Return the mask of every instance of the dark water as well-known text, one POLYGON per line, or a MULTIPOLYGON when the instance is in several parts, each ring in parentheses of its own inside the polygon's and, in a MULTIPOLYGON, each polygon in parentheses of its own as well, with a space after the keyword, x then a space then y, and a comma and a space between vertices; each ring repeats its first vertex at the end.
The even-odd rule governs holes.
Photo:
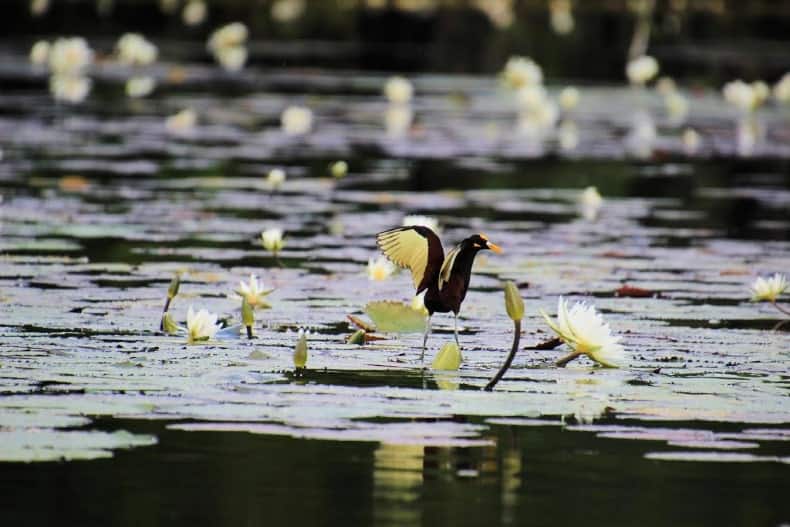
MULTIPOLYGON (((643 459, 643 442, 597 438, 590 432, 569 432, 556 425, 520 427, 494 426, 483 436, 496 442, 496 447, 431 447, 296 439, 241 433, 184 432, 165 429, 161 422, 97 421, 97 427, 157 434, 158 446, 117 453, 112 460, 2 465, 0 492, 3 522, 8 525, 416 525, 726 525, 778 525, 789 518, 787 465, 772 463, 684 463, 643 459)), ((660 451, 665 447, 656 442, 646 445, 660 451)))

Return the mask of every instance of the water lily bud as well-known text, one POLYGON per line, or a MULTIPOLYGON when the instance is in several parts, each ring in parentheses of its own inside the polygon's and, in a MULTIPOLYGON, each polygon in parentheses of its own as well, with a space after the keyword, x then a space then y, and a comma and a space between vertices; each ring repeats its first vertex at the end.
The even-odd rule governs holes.
POLYGON ((519 321, 523 318, 524 312, 524 304, 517 287, 512 281, 507 281, 504 288, 506 309, 509 316, 513 321, 519 321))
POLYGON ((435 358, 432 364, 432 368, 436 370, 457 370, 462 362, 463 358, 459 346, 454 342, 449 342, 444 344, 435 358))
POLYGON ((344 161, 336 161, 330 165, 330 172, 333 177, 337 179, 341 179, 341 178, 345 177, 348 171, 348 164, 344 161))
POLYGON ((347 343, 352 344, 363 345, 365 342, 365 338, 366 332, 361 329, 355 332, 347 338, 347 343))
POLYGON ((162 322, 162 329, 169 335, 174 335, 178 333, 179 327, 172 318, 169 312, 167 312, 163 315, 162 322))
POLYGON ((307 336, 310 332, 300 329, 298 334, 298 338, 293 357, 295 367, 298 369, 304 368, 307 360, 308 352, 307 336))
POLYGON ((178 293, 180 285, 180 273, 175 273, 168 288, 167 297, 172 300, 178 293))
POLYGON ((242 320, 244 326, 250 327, 254 325, 254 314, 253 309, 245 297, 242 300, 242 306, 241 310, 242 320))

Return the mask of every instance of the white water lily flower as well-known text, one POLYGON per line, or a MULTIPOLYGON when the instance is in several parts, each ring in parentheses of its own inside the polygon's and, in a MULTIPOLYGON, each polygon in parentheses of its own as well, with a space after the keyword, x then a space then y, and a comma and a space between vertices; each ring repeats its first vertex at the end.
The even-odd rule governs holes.
POLYGON ((283 230, 279 228, 270 228, 263 231, 261 235, 262 244, 265 249, 277 253, 284 247, 283 234, 283 230))
POLYGON ((248 52, 245 46, 235 46, 231 47, 226 47, 218 49, 215 54, 215 58, 222 68, 230 72, 237 72, 243 69, 248 57, 248 52))
POLYGON ((671 120, 676 124, 681 123, 685 120, 688 113, 689 104, 687 99, 681 94, 677 92, 673 92, 664 97, 664 101, 667 112, 671 120))
POLYGON ((571 8, 571 4, 569 0, 550 0, 549 6, 550 16, 550 23, 554 32, 560 35, 567 35, 573 31, 575 24, 571 8))
POLYGON ((139 33, 127 33, 120 37, 116 45, 116 50, 119 62, 131 66, 143 66, 151 64, 156 61, 158 54, 158 50, 156 46, 139 33))
POLYGON ((555 333, 576 352, 585 354, 597 362, 608 367, 618 367, 625 362, 625 352, 620 342, 620 337, 612 334, 611 329, 592 305, 577 301, 569 310, 566 300, 560 297, 558 303, 557 323, 541 310, 543 317, 555 333))
POLYGON ((166 118, 165 124, 167 131, 175 135, 182 135, 191 131, 195 126, 197 122, 197 113, 193 110, 188 108, 166 118))
POLYGON ((413 87, 411 82, 406 78, 398 76, 393 76, 388 79, 385 85, 384 94, 390 103, 399 104, 406 104, 411 101, 413 93, 413 87))
POLYGON ((502 79, 506 86, 513 89, 518 89, 525 86, 541 84, 543 80, 542 70, 539 65, 527 57, 513 56, 507 62, 502 73, 502 79))
POLYGON ((646 158, 653 154, 653 146, 657 137, 657 132, 655 123, 649 113, 645 112, 636 113, 631 129, 625 139, 626 146, 631 154, 640 158, 646 158))
POLYGON ((220 49, 224 48, 240 46, 245 44, 248 38, 249 32, 247 26, 240 22, 234 22, 223 26, 213 32, 208 40, 207 47, 210 51, 215 52, 220 49))
POLYGON ((683 132, 682 141, 685 151, 687 155, 693 155, 698 151, 700 143, 700 137, 698 133, 694 129, 688 128, 683 132))
POLYGON ((93 52, 84 38, 79 37, 73 37, 69 38, 59 38, 51 45, 49 56, 49 67, 53 74, 63 76, 65 75, 76 76, 80 75, 84 69, 92 63, 93 57, 93 52))
POLYGON ((723 96, 726 101, 742 111, 746 112, 750 112, 756 109, 760 104, 760 96, 755 89, 754 85, 746 83, 738 78, 737 80, 729 82, 722 89, 723 96))
POLYGON ((548 97, 546 90, 542 85, 528 85, 519 89, 516 93, 516 100, 518 105, 521 110, 534 111, 547 103, 548 97))
POLYGON ((42 66, 47 64, 51 46, 49 42, 41 39, 32 46, 29 55, 29 59, 31 63, 37 66, 42 66))
POLYGON ((281 128, 286 135, 293 136, 304 135, 310 132, 312 128, 313 118, 313 113, 309 108, 297 106, 290 106, 284 110, 281 116, 281 128))
POLYGON ((788 283, 784 274, 776 273, 768 278, 759 277, 754 281, 750 287, 752 292, 752 301, 764 301, 775 302, 779 296, 786 291, 788 287, 788 283))
POLYGON ((790 104, 790 72, 784 74, 781 78, 776 84, 773 89, 773 95, 775 99, 779 102, 783 104, 790 104))
POLYGON ((367 269, 367 272, 369 280, 380 281, 387 279, 393 274, 396 268, 385 256, 369 258, 367 269))
POLYGON ((767 83, 763 81, 759 80, 751 84, 753 90, 757 101, 757 105, 759 106, 763 104, 767 101, 771 94, 771 90, 767 83))
POLYGON ((661 76, 656 82, 655 87, 656 91, 659 95, 666 96, 676 91, 677 87, 676 83, 672 77, 666 76, 661 76))
POLYGON ((564 120, 559 125, 557 131, 557 136, 560 147, 562 151, 569 152, 574 150, 577 148, 579 141, 578 128, 575 122, 571 120, 564 120))
POLYGON ((259 281, 255 274, 251 274, 250 277, 249 282, 241 281, 239 283, 239 288, 235 292, 238 298, 246 299, 247 303, 253 308, 268 308, 271 306, 264 300, 273 290, 265 290, 263 281, 259 281))
POLYGON ((595 186, 589 186, 578 196, 578 206, 580 214, 587 220, 591 221, 597 218, 601 207, 603 203, 603 199, 595 186))
POLYGON ((202 309, 196 313, 191 306, 189 306, 187 316, 187 337, 190 344, 207 341, 213 338, 222 325, 217 323, 218 315, 210 313, 206 310, 202 309))
POLYGON ((267 176, 267 182, 270 187, 274 190, 278 189, 282 186, 286 179, 286 173, 283 169, 279 168, 275 168, 270 170, 267 176))
POLYGON ((305 0, 276 0, 271 7, 271 18, 277 22, 284 23, 292 22, 302 16, 306 8, 305 0))
POLYGON ((31 0, 30 5, 30 10, 31 14, 35 17, 41 16, 47 12, 49 8, 50 2, 49 0, 31 0))
POLYGON ((195 26, 201 24, 206 18, 208 9, 206 3, 202 0, 189 0, 182 11, 182 19, 184 23, 189 26, 195 26))
POLYGON ((422 215, 408 215, 404 217, 402 222, 402 226, 423 226, 428 228, 437 233, 439 232, 439 224, 437 219, 433 217, 422 215))
POLYGON ((92 85, 92 81, 88 78, 80 76, 64 75, 55 75, 50 78, 50 91, 55 100, 75 104, 83 102, 90 92, 92 85))
POLYGON ((405 137, 411 128, 413 120, 413 111, 410 105, 389 104, 385 112, 385 126, 388 136, 395 138, 405 137))
POLYGON ((645 55, 628 62, 626 69, 626 75, 630 83, 634 85, 644 85, 656 76, 659 70, 659 65, 655 58, 645 55))
POLYGON ((580 91, 576 88, 571 86, 565 88, 560 92, 558 100, 561 108, 565 111, 571 111, 577 107, 580 99, 580 91))
POLYGON ((340 179, 346 176, 348 172, 348 164, 344 161, 340 160, 331 164, 329 169, 332 176, 337 179, 340 179))
POLYGON ((153 77, 145 76, 136 76, 127 80, 125 87, 126 96, 133 98, 138 98, 145 97, 153 92, 156 85, 156 81, 153 77))

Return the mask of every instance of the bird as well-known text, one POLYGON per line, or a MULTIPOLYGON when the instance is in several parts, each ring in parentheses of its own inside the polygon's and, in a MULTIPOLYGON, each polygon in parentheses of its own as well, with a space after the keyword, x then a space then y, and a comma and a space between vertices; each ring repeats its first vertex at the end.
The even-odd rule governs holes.
POLYGON ((376 234, 377 246, 387 258, 397 266, 410 269, 417 295, 425 291, 424 304, 429 314, 423 339, 422 354, 423 358, 431 328, 431 318, 434 313, 445 313, 452 312, 454 316, 454 333, 456 344, 460 347, 458 336, 458 315, 468 289, 474 258, 480 250, 490 250, 501 255, 503 250, 492 242, 483 234, 475 234, 463 240, 445 255, 441 241, 434 231, 425 226, 409 226, 390 229, 376 234))

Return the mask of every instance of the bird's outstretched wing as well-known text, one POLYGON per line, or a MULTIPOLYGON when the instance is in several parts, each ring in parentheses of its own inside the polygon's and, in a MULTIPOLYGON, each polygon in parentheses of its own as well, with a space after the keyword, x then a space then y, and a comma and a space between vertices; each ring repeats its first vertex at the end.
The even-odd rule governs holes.
POLYGON ((377 234, 377 244, 387 258, 395 264, 401 267, 407 268, 411 271, 414 285, 418 293, 427 288, 431 280, 435 280, 444 257, 443 249, 439 238, 431 229, 423 226, 411 226, 392 229, 377 234))
POLYGON ((441 290, 446 283, 449 282, 455 260, 461 249, 461 245, 459 244, 449 251, 445 257, 441 266, 438 279, 438 288, 441 290))

